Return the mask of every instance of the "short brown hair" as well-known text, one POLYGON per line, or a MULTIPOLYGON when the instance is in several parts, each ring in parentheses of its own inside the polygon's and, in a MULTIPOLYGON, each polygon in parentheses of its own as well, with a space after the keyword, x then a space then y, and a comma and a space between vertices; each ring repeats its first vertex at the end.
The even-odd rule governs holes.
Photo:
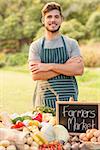
POLYGON ((51 11, 55 9, 59 11, 61 16, 62 16, 61 8, 60 4, 59 4, 55 2, 50 2, 46 4, 43 8, 41 12, 43 17, 44 16, 45 16, 46 13, 51 11))

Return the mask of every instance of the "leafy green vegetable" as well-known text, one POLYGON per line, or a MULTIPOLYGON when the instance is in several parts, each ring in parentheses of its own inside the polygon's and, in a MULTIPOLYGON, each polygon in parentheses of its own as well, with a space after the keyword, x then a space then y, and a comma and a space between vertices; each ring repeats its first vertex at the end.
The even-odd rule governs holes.
POLYGON ((23 121, 22 118, 23 117, 17 117, 14 119, 12 119, 13 124, 14 124, 18 121, 23 121))
POLYGON ((35 108, 34 108, 32 113, 36 112, 47 113, 52 113, 53 116, 57 115, 56 114, 55 109, 50 107, 44 106, 39 106, 35 108))

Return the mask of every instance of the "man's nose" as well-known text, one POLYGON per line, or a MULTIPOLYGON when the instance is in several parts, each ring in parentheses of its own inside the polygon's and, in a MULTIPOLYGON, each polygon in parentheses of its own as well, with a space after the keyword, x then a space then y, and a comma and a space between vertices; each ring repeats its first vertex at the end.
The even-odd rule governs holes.
POLYGON ((55 21, 55 17, 53 17, 52 16, 51 21, 55 21))

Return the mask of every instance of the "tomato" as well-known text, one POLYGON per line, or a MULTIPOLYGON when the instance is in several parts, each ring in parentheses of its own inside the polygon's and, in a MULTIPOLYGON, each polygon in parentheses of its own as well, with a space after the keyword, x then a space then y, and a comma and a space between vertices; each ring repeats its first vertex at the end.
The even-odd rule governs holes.
POLYGON ((51 145, 53 146, 50 146, 50 150, 56 150, 56 149, 55 145, 51 145))
POLYGON ((58 150, 62 150, 62 148, 61 144, 58 144, 57 149, 58 150))
POLYGON ((48 147, 47 144, 43 144, 42 146, 43 148, 47 148, 48 147))
POLYGON ((39 147, 39 150, 63 150, 62 146, 59 142, 55 141, 48 144, 44 144, 39 147))

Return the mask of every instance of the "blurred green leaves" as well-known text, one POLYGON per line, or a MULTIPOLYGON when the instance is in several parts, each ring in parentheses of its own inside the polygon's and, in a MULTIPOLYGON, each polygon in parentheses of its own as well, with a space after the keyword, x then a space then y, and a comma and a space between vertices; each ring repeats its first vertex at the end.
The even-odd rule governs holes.
MULTIPOLYGON (((50 2, 53 0, 0 0, 0 51, 5 51, 5 48, 10 50, 10 48, 12 53, 12 46, 15 50, 16 51, 20 51, 21 48, 23 44, 27 44, 43 35, 44 34, 42 25, 40 19, 41 21, 41 10, 44 4, 48 3, 46 2, 50 2), (4 44, 1 43, 6 43, 4 44)), ((94 38, 99 39, 100 41, 100 0, 72 0, 66 0, 68 1, 62 0, 55 0, 55 2, 58 2, 62 7, 64 17, 64 21, 61 28, 61 32, 64 34, 76 39, 77 40, 81 41, 82 40, 88 40, 94 38)))

